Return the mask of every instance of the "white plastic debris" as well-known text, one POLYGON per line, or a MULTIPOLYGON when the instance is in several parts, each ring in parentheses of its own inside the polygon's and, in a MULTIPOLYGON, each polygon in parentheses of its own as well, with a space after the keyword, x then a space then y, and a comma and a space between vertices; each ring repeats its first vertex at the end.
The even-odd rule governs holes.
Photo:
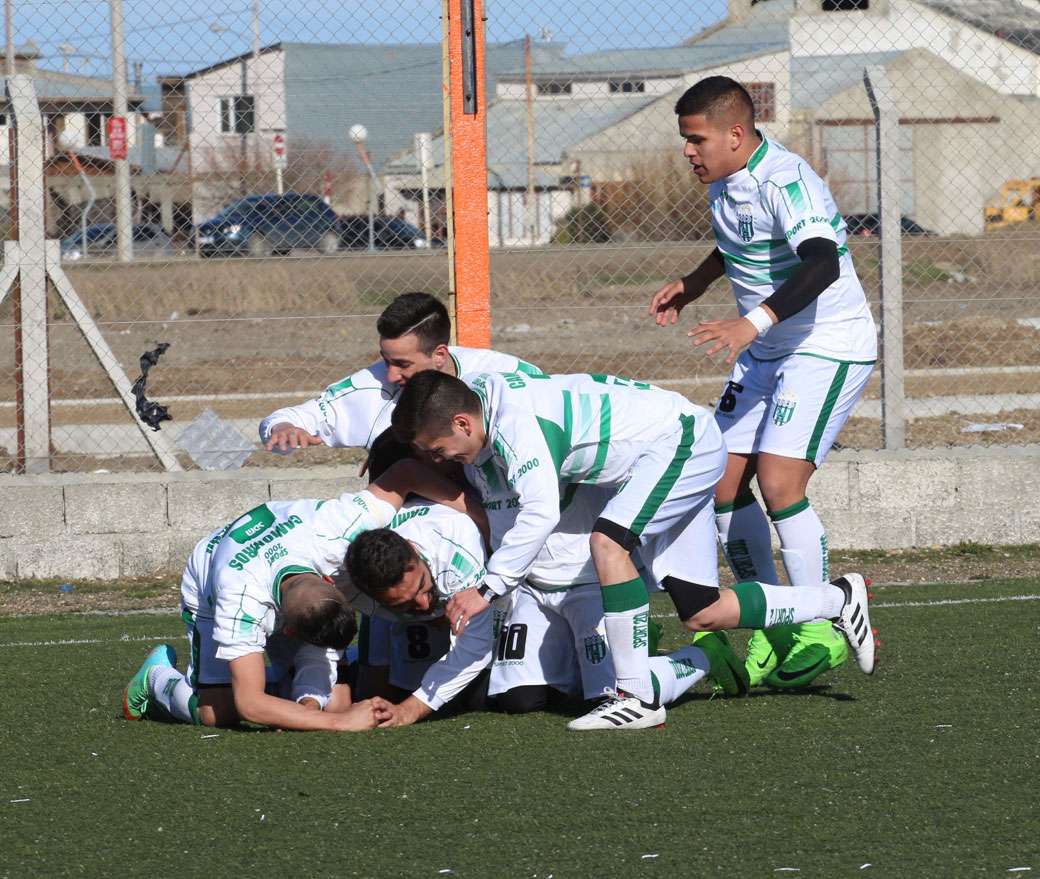
POLYGON ((641 855, 641 859, 655 859, 659 857, 659 853, 649 853, 641 855))
POLYGON ((241 435, 230 423, 221 419, 208 407, 196 417, 177 437, 177 445, 188 453, 194 463, 204 470, 238 470, 254 450, 254 444, 241 435))
POLYGON ((960 432, 965 433, 1000 432, 1021 430, 1025 427, 1023 424, 1007 422, 989 423, 983 423, 969 422, 966 426, 962 427, 960 432))

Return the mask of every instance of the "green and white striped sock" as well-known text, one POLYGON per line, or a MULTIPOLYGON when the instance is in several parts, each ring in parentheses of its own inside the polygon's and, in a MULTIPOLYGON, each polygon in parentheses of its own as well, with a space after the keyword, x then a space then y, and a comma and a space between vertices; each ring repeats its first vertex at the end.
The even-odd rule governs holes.
POLYGON ((740 606, 739 628, 759 629, 806 622, 822 618, 828 619, 837 617, 845 603, 845 594, 839 587, 824 583, 813 586, 782 586, 752 582, 736 583, 732 588, 738 599, 740 606))
POLYGON ((150 706, 158 706, 168 718, 184 723, 199 725, 196 694, 184 675, 175 668, 163 666, 157 666, 148 673, 149 699, 150 706))

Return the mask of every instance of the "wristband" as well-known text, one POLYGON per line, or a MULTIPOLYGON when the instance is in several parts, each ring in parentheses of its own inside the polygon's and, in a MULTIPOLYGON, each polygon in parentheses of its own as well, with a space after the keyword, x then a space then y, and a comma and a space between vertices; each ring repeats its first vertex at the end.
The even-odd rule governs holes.
POLYGON ((744 316, 756 329, 759 337, 763 336, 774 324, 773 320, 763 307, 758 306, 746 313, 744 316))
POLYGON ((488 583, 483 583, 476 589, 479 596, 489 603, 490 603, 501 596, 493 590, 493 589, 488 583))

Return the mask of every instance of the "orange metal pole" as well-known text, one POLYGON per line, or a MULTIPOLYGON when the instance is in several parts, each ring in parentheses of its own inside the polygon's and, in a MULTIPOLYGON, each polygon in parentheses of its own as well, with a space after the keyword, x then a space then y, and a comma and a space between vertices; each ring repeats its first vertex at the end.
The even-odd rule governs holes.
POLYGON ((450 202, 452 214, 453 281, 457 343, 469 347, 490 347, 491 336, 490 277, 487 208, 487 171, 484 6, 483 0, 447 0, 450 127, 450 202), (464 76, 464 44, 471 39, 474 51, 474 77, 467 83, 464 76), (472 34, 464 30, 463 5, 468 3, 472 8, 472 34), (470 105, 467 113, 467 96, 470 105))

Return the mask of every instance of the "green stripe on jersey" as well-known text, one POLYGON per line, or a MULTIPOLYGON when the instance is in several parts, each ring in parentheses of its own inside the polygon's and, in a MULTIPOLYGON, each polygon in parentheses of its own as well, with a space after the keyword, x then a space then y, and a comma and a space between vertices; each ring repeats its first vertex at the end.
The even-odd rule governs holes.
MULTIPOLYGON (((768 256, 762 257, 756 257, 743 254, 732 254, 719 247, 720 252, 726 260, 739 265, 746 265, 758 269, 782 269, 798 265, 800 260, 794 253, 788 252, 783 259, 772 258, 768 256)), ((746 249, 741 247, 742 252, 746 249)))
POLYGON ((807 194, 800 180, 784 185, 783 189, 787 196, 791 204, 794 211, 801 211, 805 209, 807 205, 807 194))
POLYGON ((752 173, 764 157, 768 148, 768 142, 764 137, 761 143, 753 153, 748 162, 747 170, 752 173))
POLYGON ((609 448, 612 414, 610 399, 609 395, 603 394, 600 399, 599 437, 594 464, 587 477, 588 482, 593 482, 598 478, 604 467, 609 448))

